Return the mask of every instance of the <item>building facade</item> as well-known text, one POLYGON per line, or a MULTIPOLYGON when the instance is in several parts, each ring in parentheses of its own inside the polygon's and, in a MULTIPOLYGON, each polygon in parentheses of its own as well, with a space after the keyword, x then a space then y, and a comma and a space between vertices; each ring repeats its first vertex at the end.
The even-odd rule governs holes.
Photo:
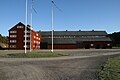
MULTIPOLYGON (((17 24, 9 30, 9 49, 12 50, 23 50, 25 45, 25 25, 22 23, 20 22, 17 24)), ((26 42, 27 48, 29 51, 30 47, 31 46, 31 49, 40 49, 40 47, 41 35, 33 30, 31 30, 29 24, 26 28, 26 33, 27 31, 26 36, 26 42), (31 45, 30 44, 31 41, 31 45)))
MULTIPOLYGON (((101 49, 112 48, 112 40, 109 38, 107 33, 105 32, 107 31, 93 31, 95 30, 89 31, 69 31, 65 30, 67 31, 54 31, 54 35, 53 39, 54 38, 53 42, 54 46, 54 49, 77 49, 81 48, 90 49, 90 48, 101 49)), ((51 33, 52 35, 51 31, 40 31, 40 33, 42 37, 41 45, 41 49, 51 49, 52 45, 52 40, 51 33)))

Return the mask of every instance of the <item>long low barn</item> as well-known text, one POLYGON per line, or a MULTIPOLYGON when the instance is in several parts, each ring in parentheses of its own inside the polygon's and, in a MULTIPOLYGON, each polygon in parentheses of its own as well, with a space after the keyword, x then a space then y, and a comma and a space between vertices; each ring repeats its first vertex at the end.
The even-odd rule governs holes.
MULTIPOLYGON (((92 30, 94 31, 54 31, 54 49, 76 49, 83 48, 87 49, 94 48, 98 49, 102 48, 100 49, 112 48, 112 44, 111 44, 112 42, 110 38, 109 38, 107 33, 105 32, 107 31, 96 31, 92 30)), ((40 31, 40 33, 42 37, 42 41, 40 47, 41 45, 41 49, 51 49, 52 45, 52 32, 50 31, 40 31)))

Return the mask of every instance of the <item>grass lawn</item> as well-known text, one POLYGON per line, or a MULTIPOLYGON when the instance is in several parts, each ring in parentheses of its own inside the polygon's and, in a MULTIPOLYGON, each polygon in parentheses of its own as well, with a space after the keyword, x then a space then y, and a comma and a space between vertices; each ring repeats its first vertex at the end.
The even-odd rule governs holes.
POLYGON ((70 54, 63 52, 65 53, 61 52, 52 52, 54 53, 50 52, 30 52, 26 54, 24 53, 20 53, 6 54, 0 54, 0 58, 46 58, 47 56, 47 58, 51 57, 55 57, 68 56, 70 54))
POLYGON ((120 80, 120 56, 118 57, 109 59, 104 66, 103 68, 102 66, 100 73, 99 72, 100 78, 99 76, 100 80, 120 80))

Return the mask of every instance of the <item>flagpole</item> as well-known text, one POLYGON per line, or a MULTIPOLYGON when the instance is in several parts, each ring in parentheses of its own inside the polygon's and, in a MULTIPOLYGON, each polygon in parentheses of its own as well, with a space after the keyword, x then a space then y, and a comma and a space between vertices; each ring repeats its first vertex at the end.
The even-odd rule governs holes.
POLYGON ((27 11, 28 1, 26 0, 26 20, 25 31, 25 47, 24 45, 25 49, 25 55, 27 53, 26 48, 27 47, 26 44, 26 34, 27 22, 27 11))
POLYGON ((54 12, 53 3, 52 6, 52 50, 51 50, 53 53, 53 46, 54 48, 53 43, 53 38, 54 26, 54 12))
POLYGON ((33 4, 33 0, 32 0, 31 7, 31 21, 30 34, 30 53, 32 50, 32 42, 31 44, 32 38, 31 39, 32 36, 32 10, 33 4))

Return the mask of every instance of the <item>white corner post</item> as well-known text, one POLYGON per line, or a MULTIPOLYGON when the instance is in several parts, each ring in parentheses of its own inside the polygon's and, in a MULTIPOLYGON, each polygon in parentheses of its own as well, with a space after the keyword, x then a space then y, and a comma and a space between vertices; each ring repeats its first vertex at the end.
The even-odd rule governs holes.
POLYGON ((53 40, 54 42, 53 38, 54 26, 54 12, 53 3, 52 6, 52 50, 51 50, 53 53, 53 46, 54 48, 53 44, 53 40))
POLYGON ((27 53, 26 48, 27 48, 26 41, 27 37, 26 39, 26 34, 27 22, 27 11, 28 1, 26 0, 26 19, 25 32, 25 46, 24 44, 25 50, 25 55, 27 53))

